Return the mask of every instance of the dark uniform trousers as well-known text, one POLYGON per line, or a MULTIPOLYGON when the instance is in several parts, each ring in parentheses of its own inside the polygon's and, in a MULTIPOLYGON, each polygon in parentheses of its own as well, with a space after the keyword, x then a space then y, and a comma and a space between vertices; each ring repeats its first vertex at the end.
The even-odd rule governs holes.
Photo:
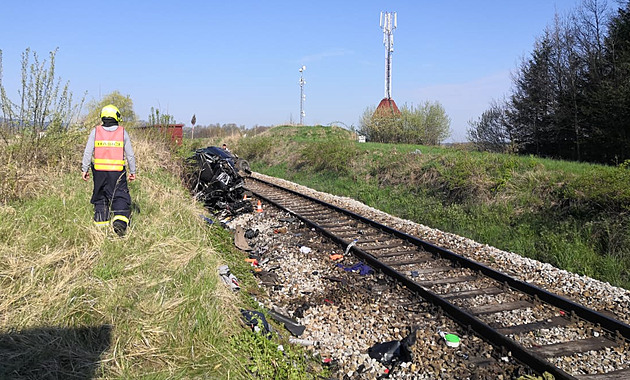
POLYGON ((122 216, 129 220, 131 212, 131 198, 129 192, 127 180, 126 170, 120 171, 103 171, 95 170, 92 165, 92 171, 94 184, 94 188, 91 202, 94 206, 94 222, 99 223, 110 221, 110 213, 114 213, 114 220, 122 218, 116 218, 117 215, 122 216))

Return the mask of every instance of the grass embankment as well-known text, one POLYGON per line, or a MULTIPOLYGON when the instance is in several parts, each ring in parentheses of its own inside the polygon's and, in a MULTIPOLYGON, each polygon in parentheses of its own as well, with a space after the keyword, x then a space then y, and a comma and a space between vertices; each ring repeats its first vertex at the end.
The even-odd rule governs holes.
POLYGON ((319 190, 353 198, 384 211, 422 224, 468 237, 480 242, 546 262, 567 270, 596 278, 630 290, 630 172, 628 167, 611 167, 510 155, 483 153, 451 148, 365 143, 356 143, 350 133, 339 128, 319 127, 277 127, 262 136, 240 140, 236 148, 237 153, 249 160, 253 170, 294 181, 319 190))
POLYGON ((180 180, 181 167, 164 144, 151 142, 131 131, 139 169, 137 180, 130 183, 131 196, 137 207, 127 236, 121 239, 109 228, 98 228, 92 224, 93 209, 89 202, 93 183, 81 181, 79 165, 87 133, 66 133, 41 139, 18 139, 0 148, 2 186, 0 194, 0 378, 31 378, 184 379, 307 378, 304 356, 295 350, 278 351, 277 344, 245 329, 239 324, 240 308, 252 303, 242 290, 240 294, 232 293, 218 278, 217 266, 228 263, 245 287, 252 286, 253 280, 239 253, 233 249, 229 232, 217 226, 209 226, 198 216, 205 211, 192 200, 180 180))

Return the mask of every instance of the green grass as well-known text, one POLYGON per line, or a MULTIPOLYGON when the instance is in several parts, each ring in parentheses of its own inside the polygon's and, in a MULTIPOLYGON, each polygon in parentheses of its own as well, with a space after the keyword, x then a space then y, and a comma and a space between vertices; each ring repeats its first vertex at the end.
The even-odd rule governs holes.
POLYGON ((456 148, 367 143, 362 144, 354 142, 351 134, 337 128, 315 127, 291 128, 269 130, 264 136, 240 141, 237 148, 242 156, 250 160, 254 170, 300 183, 318 190, 356 199, 388 213, 436 228, 465 236, 480 242, 546 262, 567 270, 590 276, 630 289, 630 174, 626 167, 612 167, 523 156, 477 152, 456 148), (249 156, 248 146, 255 146, 258 138, 275 141, 273 153, 249 156))
MULTIPOLYGON (((207 212, 192 200, 178 175, 182 170, 170 152, 161 150, 153 143, 137 138, 133 142, 139 167, 137 180, 129 184, 132 200, 137 205, 127 236, 120 238, 109 228, 99 228, 92 224, 93 209, 89 202, 93 183, 82 181, 75 163, 80 161, 81 147, 57 165, 15 165, 17 177, 33 178, 33 191, 23 191, 19 186, 4 189, 0 211, 0 315, 4 323, 0 336, 21 343, 11 364, 24 374, 27 370, 34 379, 50 373, 58 378, 157 379, 184 379, 197 378, 220 379, 310 379, 316 376, 307 369, 309 361, 301 349, 286 344, 284 353, 278 351, 279 337, 271 340, 252 332, 240 324, 240 308, 253 309, 258 308, 246 292, 256 287, 253 277, 240 252, 234 248, 230 232, 218 226, 210 226, 198 216, 207 212), (242 283, 241 293, 233 293, 218 278, 217 267, 226 263, 242 283), (79 331, 88 331, 88 338, 79 341, 79 331)), ((68 146, 80 147, 86 135, 75 141, 68 135, 68 146)), ((7 157, 7 150, 0 150, 0 157, 7 157)), ((0 377, 7 375, 0 370, 0 377)))
MULTIPOLYGON (((84 368, 93 371, 82 377, 160 379, 208 378, 213 379, 315 379, 307 354, 284 343, 285 352, 278 351, 279 339, 269 340, 244 328, 239 321, 239 308, 257 308, 246 292, 256 284, 240 252, 234 249, 229 231, 207 224, 198 216, 206 211, 192 201, 181 180, 182 166, 167 148, 132 135, 139 166, 138 179, 129 186, 136 206, 128 236, 120 240, 110 229, 100 229, 92 225, 91 182, 83 182, 76 167, 86 136, 76 133, 37 142, 42 153, 33 161, 26 141, 0 149, 3 182, 0 191, 0 309, 4 336, 22 344, 11 365, 26 366, 37 375, 52 370, 59 379, 76 375, 84 368), (244 287, 238 295, 228 290, 217 276, 217 266, 228 263, 244 287), (46 367, 73 357, 73 366, 46 367)), ((628 213, 630 180, 626 169, 424 146, 353 143, 349 132, 333 127, 281 127, 259 137, 242 139, 234 148, 240 156, 251 161, 253 170, 295 181, 323 191, 351 197, 387 212, 548 262, 628 288, 630 266, 628 213)), ((178 151, 180 157, 187 155, 185 146, 178 151)))

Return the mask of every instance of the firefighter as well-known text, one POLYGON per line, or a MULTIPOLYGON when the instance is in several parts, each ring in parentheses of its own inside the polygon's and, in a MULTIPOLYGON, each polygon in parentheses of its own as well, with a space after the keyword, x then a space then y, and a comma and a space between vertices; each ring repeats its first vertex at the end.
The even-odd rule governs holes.
POLYGON ((93 175, 94 188, 91 202, 94 206, 94 224, 104 226, 111 224, 115 232, 120 236, 124 236, 130 221, 131 207, 131 198, 129 193, 125 163, 126 157, 129 172, 128 181, 136 180, 136 163, 131 141, 127 132, 119 123, 121 119, 121 115, 117 107, 111 104, 102 108, 100 116, 103 124, 96 127, 90 133, 85 149, 82 161, 82 177, 86 182, 90 175, 88 171, 90 167, 93 175))

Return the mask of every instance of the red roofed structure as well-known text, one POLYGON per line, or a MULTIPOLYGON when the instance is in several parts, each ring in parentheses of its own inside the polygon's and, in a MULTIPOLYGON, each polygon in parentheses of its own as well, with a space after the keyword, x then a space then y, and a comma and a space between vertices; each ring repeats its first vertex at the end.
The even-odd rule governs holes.
POLYGON ((390 98, 383 98, 380 102, 375 111, 374 114, 382 117, 399 115, 401 113, 396 104, 394 100, 390 98))

